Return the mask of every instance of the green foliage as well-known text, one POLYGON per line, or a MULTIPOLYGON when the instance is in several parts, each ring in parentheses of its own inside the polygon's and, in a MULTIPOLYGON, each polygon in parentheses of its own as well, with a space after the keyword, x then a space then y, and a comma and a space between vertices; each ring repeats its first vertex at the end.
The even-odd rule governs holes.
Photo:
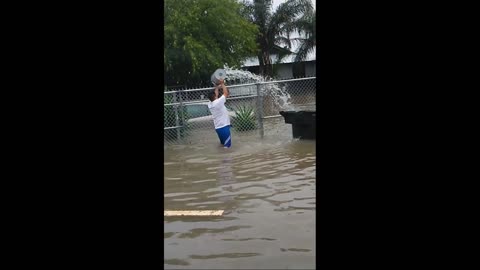
POLYGON ((258 31, 256 26, 245 19, 240 13, 242 6, 235 0, 165 0, 164 5, 164 55, 165 81, 171 85, 180 85, 195 86, 210 80, 211 73, 217 68, 221 68, 226 64, 231 67, 238 67, 245 58, 256 53, 257 47, 255 40, 258 31))
MULTIPOLYGON (((164 95, 164 127, 172 127, 176 126, 176 118, 175 107, 172 105, 165 106, 165 104, 169 104, 174 103, 173 98, 173 94, 164 95)), ((187 121, 189 118, 186 106, 184 106, 178 110, 179 121, 178 125, 183 126, 183 128, 180 128, 180 136, 184 138, 187 134, 187 121)), ((166 136, 170 138, 177 138, 177 129, 168 129, 164 131, 166 136)))
POLYGON ((257 120, 254 111, 253 107, 250 107, 245 105, 243 106, 238 106, 236 110, 235 111, 235 116, 232 117, 232 123, 234 128, 239 131, 244 131, 256 129, 256 122, 257 120))

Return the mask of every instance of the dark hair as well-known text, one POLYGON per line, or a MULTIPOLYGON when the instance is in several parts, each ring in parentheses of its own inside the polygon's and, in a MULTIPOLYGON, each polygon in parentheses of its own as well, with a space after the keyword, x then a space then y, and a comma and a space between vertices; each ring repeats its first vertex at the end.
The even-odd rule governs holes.
POLYGON ((208 92, 207 96, 209 100, 213 102, 215 99, 215 91, 213 90, 209 92, 208 92))

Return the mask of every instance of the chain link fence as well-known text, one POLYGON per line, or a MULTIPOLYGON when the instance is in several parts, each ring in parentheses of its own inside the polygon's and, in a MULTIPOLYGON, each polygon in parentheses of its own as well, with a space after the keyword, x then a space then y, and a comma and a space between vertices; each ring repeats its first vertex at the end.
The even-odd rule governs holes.
MULTIPOLYGON (((270 123, 270 119, 281 117, 279 111, 298 110, 316 110, 315 104, 316 90, 316 77, 274 81, 227 85, 230 95, 225 104, 230 115, 232 127, 232 135, 239 136, 254 136, 263 137, 266 132, 272 131, 273 127, 270 123)), ((164 144, 180 144, 197 143, 207 138, 217 140, 212 117, 207 105, 209 101, 206 94, 214 89, 210 88, 169 90, 164 92, 164 144)), ((227 81, 227 84, 236 83, 227 81)))

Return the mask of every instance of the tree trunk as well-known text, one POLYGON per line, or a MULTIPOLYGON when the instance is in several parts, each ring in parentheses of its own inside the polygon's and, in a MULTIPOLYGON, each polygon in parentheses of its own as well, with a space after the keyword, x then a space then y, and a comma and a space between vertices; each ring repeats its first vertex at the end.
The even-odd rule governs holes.
POLYGON ((265 73, 265 66, 262 59, 261 55, 258 55, 259 67, 259 75, 263 77, 265 73))
POLYGON ((273 70, 271 61, 270 54, 268 50, 262 50, 261 54, 258 56, 259 62, 259 72, 261 76, 273 78, 273 70))

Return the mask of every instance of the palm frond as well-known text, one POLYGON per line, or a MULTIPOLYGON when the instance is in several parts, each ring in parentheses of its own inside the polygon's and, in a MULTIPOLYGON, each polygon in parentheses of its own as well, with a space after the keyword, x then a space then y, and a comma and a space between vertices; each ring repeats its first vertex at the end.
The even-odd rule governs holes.
POLYGON ((293 27, 294 27, 296 31, 298 31, 300 35, 304 34, 305 35, 315 35, 316 17, 316 11, 311 12, 309 11, 293 23, 293 27))
POLYGON ((312 52, 314 49, 315 45, 314 45, 312 40, 306 40, 306 41, 302 43, 298 49, 297 54, 296 52, 295 62, 299 62, 305 60, 307 57, 308 53, 312 52))
MULTIPOLYGON (((290 33, 294 31, 297 27, 295 24, 297 17, 310 10, 312 8, 310 0, 287 0, 287 2, 282 3, 272 15, 269 24, 267 28, 267 34, 268 40, 274 40, 273 44, 268 44, 271 46, 285 44, 289 48, 291 48, 291 41, 286 42, 286 40, 280 37, 286 35, 289 40, 290 36, 290 33)), ((281 55, 279 61, 285 56, 287 55, 281 55)))
POLYGON ((313 51, 316 45, 316 11, 314 10, 309 10, 303 14, 303 16, 293 23, 296 31, 300 34, 299 38, 292 39, 292 42, 297 43, 301 43, 296 53, 295 62, 302 61, 306 59, 308 54, 313 51))
MULTIPOLYGON (((291 50, 290 34, 296 30, 301 32, 305 38, 310 39, 311 33, 316 31, 311 29, 311 22, 314 17, 315 12, 313 8, 311 0, 287 0, 278 6, 276 10, 272 12, 272 0, 238 0, 243 1, 244 9, 242 11, 249 20, 258 26, 259 33, 257 39, 259 46, 258 56, 260 64, 260 71, 263 75, 267 75, 271 76, 271 64, 268 60, 264 63, 265 56, 271 53, 275 46, 285 46, 291 50)), ((277 61, 279 61, 290 53, 281 52, 277 61)), ((295 42, 303 43, 305 41, 296 40, 295 42)))
POLYGON ((302 15, 305 13, 310 13, 313 8, 310 0, 287 0, 287 1, 279 5, 276 11, 272 15, 269 25, 268 30, 270 32, 275 32, 281 35, 283 31, 291 32, 297 17, 302 15))
POLYGON ((284 45, 287 47, 285 48, 291 49, 292 45, 291 42, 292 38, 291 40, 288 35, 287 37, 281 36, 277 36, 275 39, 275 45, 279 46, 284 45))
POLYGON ((278 46, 285 45, 289 50, 279 50, 278 55, 278 59, 277 57, 276 63, 280 63, 285 57, 292 54, 291 50, 290 52, 291 46, 291 40, 288 35, 287 37, 281 36, 277 36, 274 43, 278 46))
POLYGON ((259 27, 261 33, 266 33, 267 31, 263 28, 268 25, 270 20, 271 14, 272 1, 268 0, 254 0, 253 3, 254 10, 253 11, 253 15, 255 22, 259 27))

